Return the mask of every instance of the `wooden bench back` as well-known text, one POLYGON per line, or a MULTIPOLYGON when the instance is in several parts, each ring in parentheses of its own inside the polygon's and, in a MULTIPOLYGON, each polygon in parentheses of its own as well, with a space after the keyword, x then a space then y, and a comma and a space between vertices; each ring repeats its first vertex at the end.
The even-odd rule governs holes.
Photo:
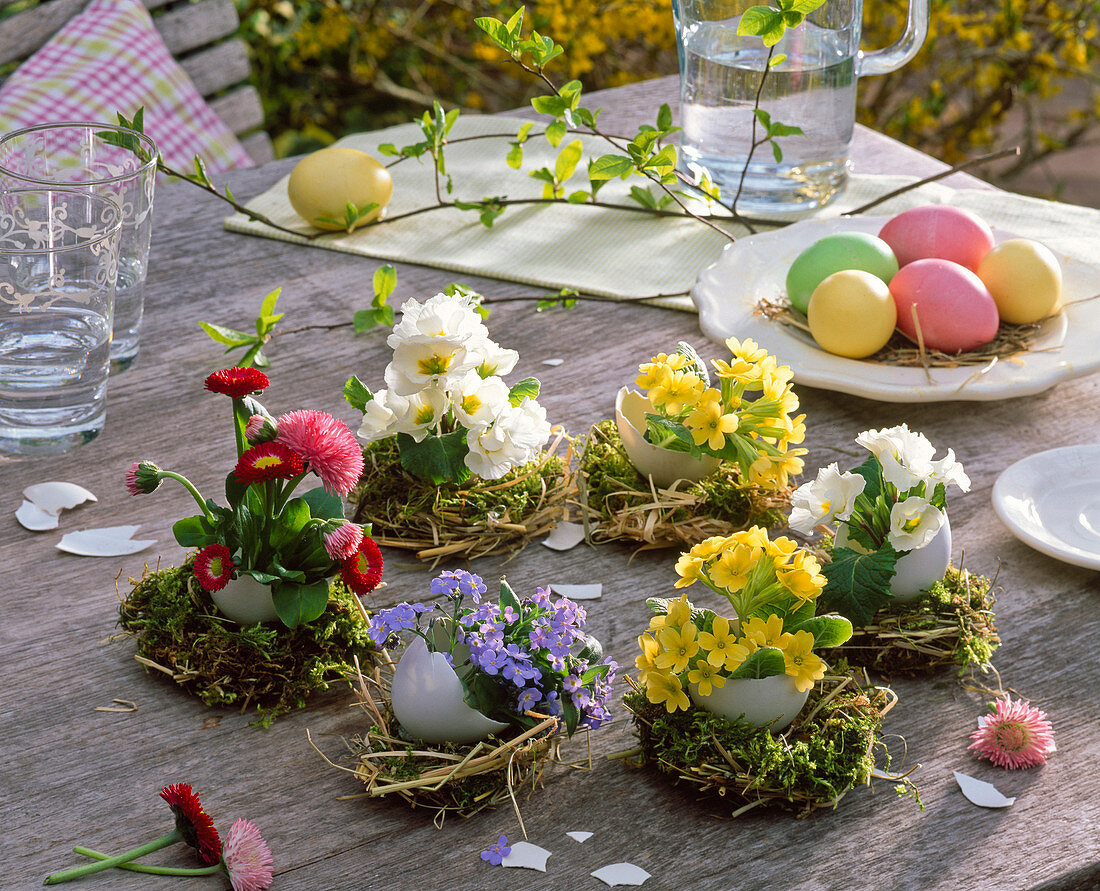
MULTIPOLYGON (((239 20, 233 0, 182 0, 141 0, 153 15, 153 20, 167 46, 213 109, 238 137, 256 164, 272 160, 273 154, 270 138, 262 129, 264 116, 259 94, 247 81, 250 69, 246 45, 237 35, 239 20)), ((67 21, 81 11, 88 0, 39 0, 38 4, 0 18, 0 68, 24 60, 46 43, 67 21)), ((20 0, 0 0, 0 16, 5 8, 20 0)))

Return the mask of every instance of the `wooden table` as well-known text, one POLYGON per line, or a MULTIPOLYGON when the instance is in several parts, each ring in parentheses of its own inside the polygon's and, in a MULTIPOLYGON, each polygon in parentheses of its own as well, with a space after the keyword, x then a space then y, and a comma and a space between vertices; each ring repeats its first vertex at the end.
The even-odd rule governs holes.
MULTIPOLYGON (((603 757, 635 744, 627 717, 593 735, 593 771, 554 768, 539 793, 521 804, 530 840, 553 851, 548 875, 489 867, 477 855, 500 834, 521 837, 508 807, 434 828, 430 813, 391 801, 341 800, 361 789, 349 775, 332 770, 306 743, 306 729, 334 757, 363 725, 347 690, 324 695, 265 731, 248 726, 254 715, 210 709, 134 661, 132 642, 115 639, 118 589, 148 566, 182 561, 169 526, 193 507, 181 488, 167 485, 150 498, 131 498, 122 484, 125 469, 144 457, 187 474, 204 490, 218 492, 232 449, 223 405, 200 387, 204 377, 224 362, 196 325, 199 320, 246 328, 265 293, 281 284, 282 327, 320 326, 280 338, 271 348, 273 384, 263 400, 275 412, 319 407, 358 424, 339 394, 350 373, 378 383, 388 354, 382 333, 355 337, 343 323, 368 302, 372 260, 222 232, 223 205, 180 183, 159 190, 142 350, 133 368, 111 382, 108 427, 97 441, 63 458, 0 463, 4 510, 0 547, 4 615, 0 630, 0 663, 4 671, 4 888, 34 888, 46 873, 75 863, 74 843, 116 852, 168 831, 171 816, 156 794, 168 782, 190 782, 223 831, 240 815, 259 824, 275 855, 277 889, 591 889, 603 887, 589 871, 625 859, 653 873, 646 889, 955 888, 1095 887, 1099 880, 1100 744, 1095 700, 1100 678, 1097 575, 1057 562, 1019 544, 992 514, 989 491, 998 473, 1016 459, 1045 448, 1088 441, 1100 427, 1100 377, 1066 383, 1043 395, 993 403, 895 405, 799 388, 809 427, 809 471, 833 460, 854 464, 852 439, 861 430, 907 422, 942 448, 953 447, 973 480, 973 492, 950 501, 957 551, 972 571, 999 575, 998 623, 1004 642, 995 660, 1004 683, 1045 707, 1056 726, 1059 751, 1044 769, 1011 773, 977 763, 965 748, 986 697, 964 691, 951 674, 893 684, 902 699, 886 720, 890 747, 912 767, 926 807, 898 799, 886 781, 852 791, 836 808, 800 821, 758 809, 733 822, 657 777, 603 757), (28 534, 11 517, 24 484, 65 478, 91 487, 100 502, 63 515, 61 531, 138 522, 159 544, 133 558, 89 560, 56 551, 59 533, 28 534), (965 801, 951 777, 955 768, 995 782, 1018 802, 1008 810, 982 810, 965 801), (133 714, 98 712, 117 697, 138 704, 133 714), (583 847, 562 834, 582 828, 596 833, 583 847)), ((710 358, 722 352, 704 340, 693 315, 636 306, 596 304, 537 314, 529 302, 495 306, 488 324, 495 339, 522 355, 515 376, 541 376, 549 418, 578 433, 611 412, 614 390, 634 377, 637 362, 686 338, 710 358)), ((590 625, 619 661, 630 666, 647 614, 642 599, 672 590, 674 552, 637 555, 617 546, 581 547, 560 555, 534 544, 506 565, 509 578, 522 593, 549 582, 603 581, 604 598, 589 605, 590 625)), ((620 130, 652 118, 657 102, 673 100, 673 81, 665 79, 592 97, 608 124, 620 130)), ((937 162, 862 129, 854 147, 857 170, 927 174, 944 168, 937 162)), ((433 573, 402 553, 389 552, 381 603, 422 596, 433 573)), ((400 266, 397 297, 432 295, 457 276, 421 267, 400 266)), ((112 871, 82 881, 82 888, 185 887, 176 881, 112 871)), ((229 177, 235 195, 256 195, 291 166, 282 161, 229 177)), ((464 282, 495 298, 531 292, 520 285, 462 277, 464 282)), ((492 581, 505 567, 488 558, 472 568, 492 581)), ((189 863, 181 849, 157 857, 189 863)))

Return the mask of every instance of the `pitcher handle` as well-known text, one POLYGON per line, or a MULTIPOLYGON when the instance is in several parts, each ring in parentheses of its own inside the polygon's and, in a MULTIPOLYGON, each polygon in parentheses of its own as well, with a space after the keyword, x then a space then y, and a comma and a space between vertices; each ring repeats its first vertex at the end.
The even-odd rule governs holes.
POLYGON ((906 29, 903 35, 891 46, 866 53, 862 51, 858 54, 857 71, 859 76, 882 75, 896 70, 911 60, 918 52, 926 39, 929 23, 929 0, 909 0, 908 7, 906 29))

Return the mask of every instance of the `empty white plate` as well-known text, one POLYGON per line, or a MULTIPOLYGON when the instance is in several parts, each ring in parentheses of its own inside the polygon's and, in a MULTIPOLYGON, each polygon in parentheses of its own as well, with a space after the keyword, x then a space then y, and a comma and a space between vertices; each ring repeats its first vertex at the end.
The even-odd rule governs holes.
POLYGON ((1092 569, 1100 569, 1100 444, 1056 448, 1028 456, 1003 471, 993 487, 992 500, 997 515, 1017 538, 1040 552, 1070 564, 1092 569))

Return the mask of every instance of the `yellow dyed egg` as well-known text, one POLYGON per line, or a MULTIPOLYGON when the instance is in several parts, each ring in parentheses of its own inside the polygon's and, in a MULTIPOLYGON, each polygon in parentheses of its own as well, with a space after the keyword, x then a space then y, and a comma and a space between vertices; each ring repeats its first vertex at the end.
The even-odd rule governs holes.
POLYGON ((1015 324, 1025 324, 1038 321, 1058 312, 1062 306, 1062 273, 1057 259, 1050 249, 1038 242, 1027 239, 1012 239, 997 245, 981 261, 977 273, 996 303, 1001 320, 1015 324))
POLYGON ((380 218, 393 193, 393 181, 385 167, 369 155, 357 150, 334 146, 319 150, 305 157, 294 168, 288 181, 288 198, 295 211, 313 225, 324 230, 350 230, 380 218), (372 203, 378 206, 348 225, 348 202, 360 210, 372 203))
POLYGON ((895 302, 887 285, 880 278, 861 270, 843 270, 827 277, 814 290, 809 301, 807 315, 811 333, 818 345, 830 353, 856 359, 867 357, 882 348, 891 339, 897 320, 897 312, 895 302))

